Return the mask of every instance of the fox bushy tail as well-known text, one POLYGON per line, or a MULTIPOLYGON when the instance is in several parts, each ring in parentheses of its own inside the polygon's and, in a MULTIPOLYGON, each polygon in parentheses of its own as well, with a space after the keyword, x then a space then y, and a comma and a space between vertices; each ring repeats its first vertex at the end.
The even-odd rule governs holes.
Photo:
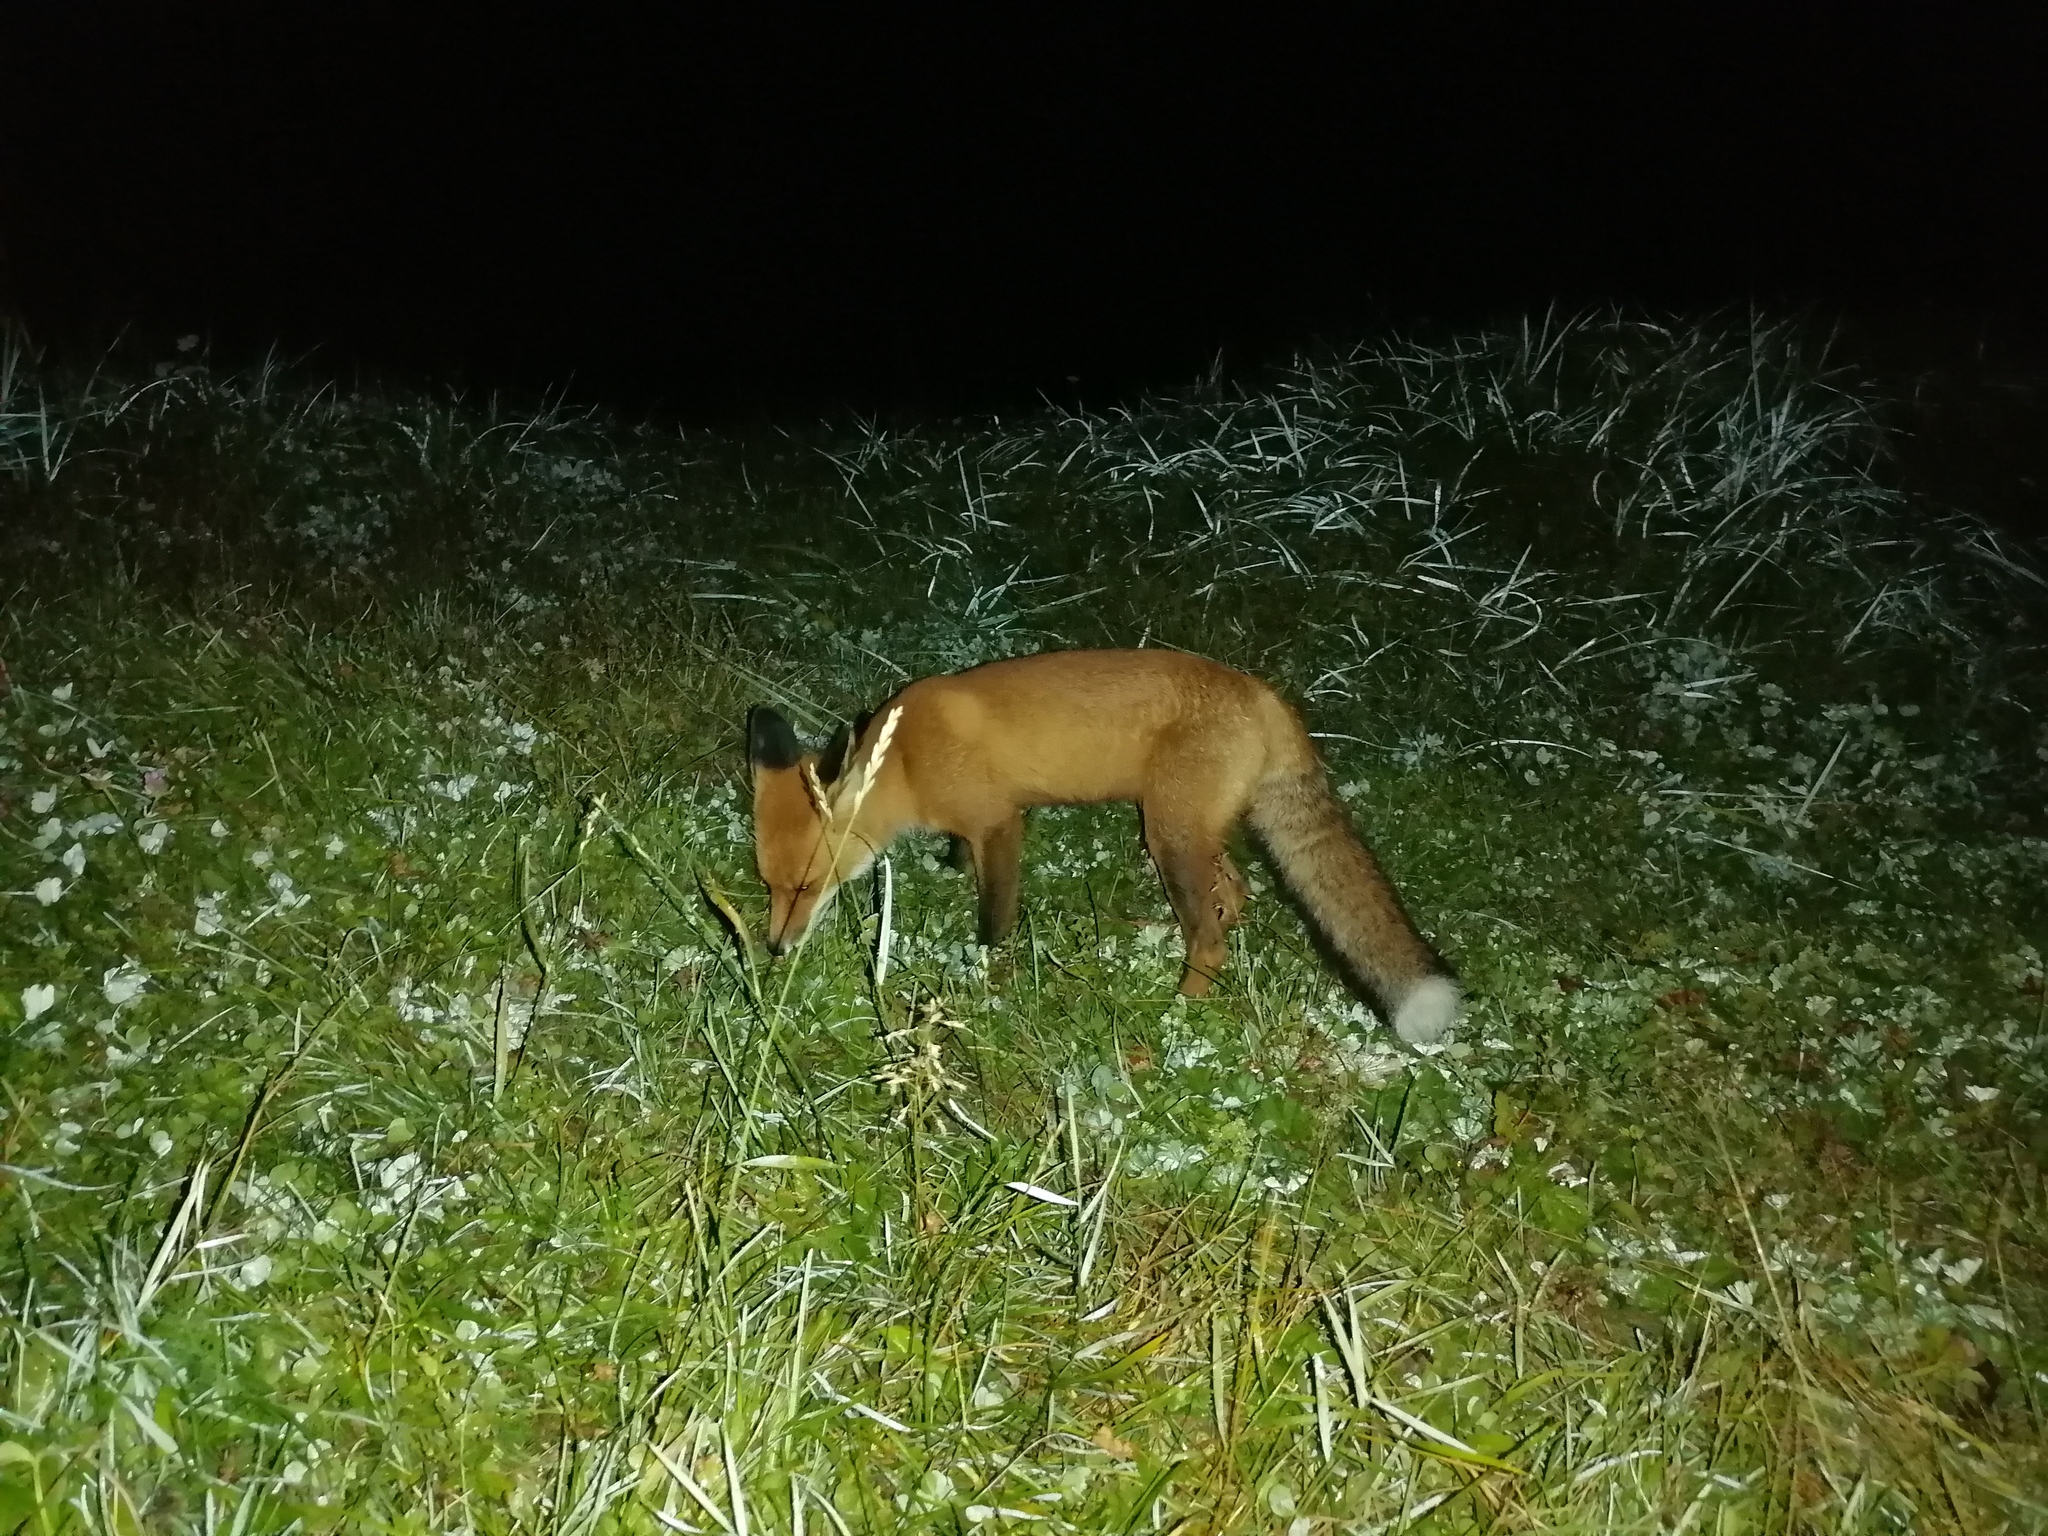
POLYGON ((1372 853, 1360 840, 1319 766, 1275 775, 1259 784, 1248 817, 1291 891, 1405 1041, 1424 1044, 1440 1038, 1457 1018, 1461 994, 1451 970, 1420 935, 1372 853))

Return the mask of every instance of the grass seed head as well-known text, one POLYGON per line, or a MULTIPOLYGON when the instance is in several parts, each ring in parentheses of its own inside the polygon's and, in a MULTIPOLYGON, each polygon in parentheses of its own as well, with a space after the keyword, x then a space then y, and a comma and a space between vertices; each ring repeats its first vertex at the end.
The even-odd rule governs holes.
POLYGON ((832 819, 832 805, 813 762, 806 761, 801 764, 802 781, 808 797, 821 822, 830 823, 832 819))

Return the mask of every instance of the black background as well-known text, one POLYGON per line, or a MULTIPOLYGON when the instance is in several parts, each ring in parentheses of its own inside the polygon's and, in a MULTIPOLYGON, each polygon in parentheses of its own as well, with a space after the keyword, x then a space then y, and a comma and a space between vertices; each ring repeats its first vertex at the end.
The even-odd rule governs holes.
POLYGON ((708 421, 817 410, 986 409, 1185 382, 1216 358, 1246 368, 1320 339, 1501 319, 1553 303, 1797 307, 1875 319, 1880 329, 2007 340, 2039 327, 2044 269, 2044 23, 1956 7, 1239 9, 1199 23, 1188 8, 697 8, 165 5, 21 6, 0 11, 0 222, 6 300, 44 344, 84 353, 116 336, 203 332, 218 359, 317 348, 315 367, 571 394, 708 421))

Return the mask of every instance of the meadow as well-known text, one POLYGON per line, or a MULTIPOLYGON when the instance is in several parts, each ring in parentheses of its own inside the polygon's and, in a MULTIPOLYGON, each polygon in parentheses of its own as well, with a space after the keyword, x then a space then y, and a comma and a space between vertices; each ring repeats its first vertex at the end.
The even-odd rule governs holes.
POLYGON ((1900 484, 1886 399, 1797 324, 1587 314, 1432 342, 1392 340, 1103 412, 721 435, 324 381, 307 368, 215 369, 197 345, 80 375, 0 352, 0 1532, 787 1532, 2008 1531, 2047 1525, 2048 1090, 2048 582, 1993 524, 1900 484), (1214 997, 1176 998, 1179 940, 1127 806, 1035 815, 1019 936, 993 954, 974 944, 972 889, 935 844, 906 840, 794 958, 761 955, 740 722, 766 701, 818 736, 911 677, 1046 647, 1177 645, 1266 676, 1304 707, 1343 799, 1471 997, 1452 1041, 1411 1051, 1345 990, 1264 870, 1214 997))

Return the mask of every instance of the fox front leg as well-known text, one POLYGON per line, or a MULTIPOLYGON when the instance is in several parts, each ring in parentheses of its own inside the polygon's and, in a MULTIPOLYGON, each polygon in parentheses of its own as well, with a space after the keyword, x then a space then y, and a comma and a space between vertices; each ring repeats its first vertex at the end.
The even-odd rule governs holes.
POLYGON ((1024 817, 1018 811, 1004 821, 984 830, 969 842, 978 893, 980 941, 990 946, 1001 942, 1014 930, 1018 918, 1024 817))

